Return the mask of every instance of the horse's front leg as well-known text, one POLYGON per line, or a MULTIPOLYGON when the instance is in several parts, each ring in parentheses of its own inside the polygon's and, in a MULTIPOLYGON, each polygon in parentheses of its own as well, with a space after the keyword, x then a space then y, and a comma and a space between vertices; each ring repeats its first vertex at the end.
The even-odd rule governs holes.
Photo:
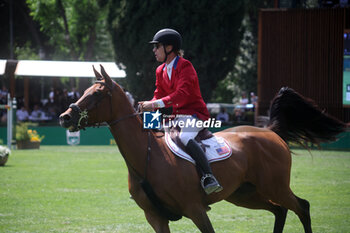
POLYGON ((156 233, 170 233, 169 225, 169 221, 166 219, 160 216, 159 215, 149 211, 145 211, 145 215, 147 220, 152 227, 156 233))
POLYGON ((202 233, 213 233, 215 232, 213 227, 208 216, 206 212, 206 208, 202 206, 198 205, 200 206, 193 206, 187 211, 186 216, 188 216, 202 233))
POLYGON ((132 196, 132 197, 138 205, 140 207, 144 210, 145 216, 149 224, 151 225, 155 232, 160 233, 170 233, 170 230, 168 225, 169 221, 165 218, 159 215, 154 209, 154 207, 145 193, 141 187, 139 180, 132 176, 129 171, 129 191, 132 196))

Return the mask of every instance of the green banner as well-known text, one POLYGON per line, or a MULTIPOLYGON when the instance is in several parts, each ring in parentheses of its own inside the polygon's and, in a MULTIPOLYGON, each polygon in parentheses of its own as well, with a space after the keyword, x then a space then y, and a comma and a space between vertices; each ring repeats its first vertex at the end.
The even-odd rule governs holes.
MULTIPOLYGON (((32 129, 37 131, 39 135, 44 135, 45 137, 41 143, 41 145, 112 145, 116 144, 114 138, 110 132, 108 127, 93 128, 89 128, 80 131, 80 135, 74 134, 73 135, 67 134, 67 130, 63 128, 58 126, 54 126, 50 127, 38 126, 40 127, 31 127, 32 129)), ((340 137, 336 142, 330 143, 324 143, 321 147, 325 149, 333 149, 350 150, 350 132, 346 132, 338 136, 340 137)), ((1 138, 5 144, 6 141, 6 127, 0 127, 0 140, 1 138)), ((217 131, 223 130, 229 126, 220 129, 217 131)))
MULTIPOLYGON (((108 145, 115 144, 115 140, 110 132, 108 127, 90 128, 85 129, 87 130, 81 130, 79 135, 75 134, 69 134, 66 129, 58 126, 41 126, 37 127, 29 127, 32 129, 37 131, 40 136, 45 136, 40 145, 108 145)), ((2 139, 4 144, 7 140, 6 127, 0 127, 1 131, 0 132, 0 139, 2 139)))

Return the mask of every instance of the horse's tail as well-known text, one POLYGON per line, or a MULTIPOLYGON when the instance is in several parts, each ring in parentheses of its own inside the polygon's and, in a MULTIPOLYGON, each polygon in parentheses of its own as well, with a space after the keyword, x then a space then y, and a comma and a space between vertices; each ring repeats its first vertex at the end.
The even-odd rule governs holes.
POLYGON ((317 107, 315 103, 310 99, 308 99, 299 94, 292 89, 284 86, 274 98, 271 104, 270 111, 270 118, 268 126, 271 130, 275 132, 287 142, 295 142, 304 146, 304 142, 310 142, 319 145, 319 143, 333 141, 337 139, 336 137, 339 133, 343 132, 350 126, 337 119, 325 113, 317 107))

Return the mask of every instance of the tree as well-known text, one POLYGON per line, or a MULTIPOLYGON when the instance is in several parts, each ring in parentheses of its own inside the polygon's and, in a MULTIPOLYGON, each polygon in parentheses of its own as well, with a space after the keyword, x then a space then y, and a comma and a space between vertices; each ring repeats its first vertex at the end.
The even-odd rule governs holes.
MULTIPOLYGON (((72 60, 91 61, 89 60, 109 61, 114 59, 114 55, 110 35, 107 31, 106 22, 108 8, 103 7, 105 0, 11 0, 0 0, 0 17, 5 22, 4 27, 0 27, 0 31, 4 37, 1 37, 0 52, 0 57, 6 58, 10 58, 9 41, 9 22, 8 24, 10 4, 12 1, 13 7, 14 48, 15 54, 14 59, 36 59, 59 60, 72 60)), ((64 82, 68 87, 68 82, 71 87, 75 86, 79 86, 80 91, 85 89, 91 85, 91 81, 87 79, 76 79, 72 78, 68 81, 67 79, 61 79, 61 83, 64 82)), ((37 94, 37 87, 40 91, 39 86, 33 85, 30 92, 37 94)), ((6 78, 6 81, 1 80, 2 83, 10 83, 6 78)))
POLYGON ((41 29, 49 38, 49 43, 54 49, 51 57, 55 59, 74 60, 100 60, 113 59, 114 56, 110 49, 111 45, 109 35, 106 30, 106 8, 100 7, 99 3, 104 1, 84 0, 49 0, 27 0, 27 3, 31 10, 31 16, 40 23, 41 29))
POLYGON ((185 52, 185 57, 191 61, 198 73, 202 94, 205 100, 209 100, 213 90, 217 85, 218 81, 222 80, 233 67, 242 33, 239 29, 244 15, 244 1, 219 0, 215 1, 205 0, 154 1, 134 0, 109 0, 108 26, 112 35, 117 62, 122 63, 126 68, 128 89, 139 99, 148 99, 152 97, 155 80, 155 69, 157 64, 152 53, 152 47, 147 44, 158 30, 165 28, 172 28, 180 32, 183 37, 183 48, 185 52))
MULTIPOLYGON (((47 57, 56 60, 72 60, 89 61, 94 60, 105 61, 114 59, 110 34, 107 31, 106 22, 107 14, 107 10, 104 6, 104 0, 97 1, 93 0, 27 0, 27 4, 31 10, 31 15, 36 21, 40 23, 40 30, 49 38, 48 43, 53 49, 47 57)), ((73 78, 69 80, 71 86, 79 86, 80 91, 85 89, 91 85, 90 80, 82 79, 78 80, 73 78), (78 81, 78 85, 74 83, 78 81)))
MULTIPOLYGON (((39 52, 35 53, 35 51, 40 51, 44 48, 48 49, 44 42, 46 38, 44 34, 40 33, 39 26, 29 15, 29 9, 26 4, 26 0, 0 0, 0 18, 2 23, 0 29, 0 59, 18 59, 18 54, 21 54, 21 58, 25 57, 27 59, 31 58, 34 59, 38 59, 39 52), (10 32, 12 28, 12 34, 10 32)), ((0 78, 0 88, 5 87, 13 94, 15 90, 15 78, 9 74, 5 74, 3 78, 0 78)))
POLYGON ((45 46, 44 42, 46 38, 44 34, 40 33, 39 27, 40 28, 39 24, 32 19, 29 15, 29 9, 26 4, 26 0, 12 0, 12 18, 10 18, 10 0, 0 0, 0 18, 2 23, 0 29, 0 35, 2 35, 0 38, 0 58, 3 59, 16 59, 15 55, 11 58, 10 45, 10 25, 12 22, 13 36, 13 52, 16 48, 27 47, 26 44, 32 47, 27 49, 36 49, 38 52, 42 47, 42 50, 45 46))
POLYGON ((237 56, 235 61, 233 70, 229 72, 225 79, 221 80, 218 84, 218 87, 214 91, 212 99, 213 102, 220 102, 237 103, 239 99, 243 92, 256 92, 257 88, 257 38, 253 36, 253 34, 248 26, 248 17, 246 17, 242 24, 242 30, 244 31, 243 38, 240 43, 239 52, 237 56))
POLYGON ((249 0, 245 2, 245 15, 240 30, 243 31, 243 36, 239 46, 239 52, 234 63, 234 67, 232 71, 230 71, 226 77, 218 83, 218 86, 215 90, 212 99, 213 102, 220 102, 237 103, 242 93, 257 92, 257 66, 258 44, 258 12, 260 8, 269 8, 273 6, 273 1, 261 0, 249 0))

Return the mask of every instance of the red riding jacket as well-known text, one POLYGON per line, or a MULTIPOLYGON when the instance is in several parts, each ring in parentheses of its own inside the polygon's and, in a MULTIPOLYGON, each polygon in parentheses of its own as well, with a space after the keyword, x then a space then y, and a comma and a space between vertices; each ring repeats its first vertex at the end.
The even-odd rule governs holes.
POLYGON ((174 62, 170 81, 165 68, 165 63, 159 66, 156 71, 156 89, 154 92, 154 96, 152 100, 156 100, 161 99, 164 103, 166 108, 167 107, 173 106, 173 114, 176 115, 182 114, 185 115, 195 115, 198 119, 203 120, 207 120, 210 116, 209 112, 203 99, 200 90, 199 83, 197 74, 191 62, 181 57, 177 57, 174 62))

